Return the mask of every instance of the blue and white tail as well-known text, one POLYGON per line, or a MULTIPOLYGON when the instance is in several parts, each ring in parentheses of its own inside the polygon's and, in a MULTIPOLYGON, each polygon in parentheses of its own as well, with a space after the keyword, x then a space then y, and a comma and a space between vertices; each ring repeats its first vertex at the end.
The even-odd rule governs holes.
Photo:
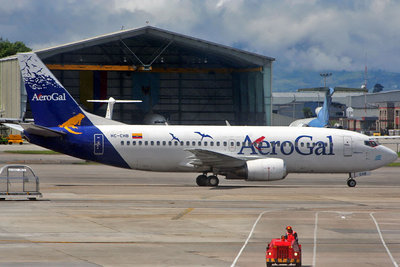
POLYGON ((48 127, 55 127, 63 125, 72 119, 83 126, 88 126, 92 125, 86 114, 63 86, 38 57, 35 53, 24 53, 18 54, 18 58, 22 77, 24 83, 36 126, 37 125, 48 127))
POLYGON ((332 88, 328 88, 330 89, 326 92, 324 102, 322 108, 319 109, 317 113, 317 117, 313 120, 309 122, 308 126, 313 127, 325 127, 330 124, 329 123, 329 107, 331 106, 332 98, 332 94, 334 93, 334 89, 332 88))

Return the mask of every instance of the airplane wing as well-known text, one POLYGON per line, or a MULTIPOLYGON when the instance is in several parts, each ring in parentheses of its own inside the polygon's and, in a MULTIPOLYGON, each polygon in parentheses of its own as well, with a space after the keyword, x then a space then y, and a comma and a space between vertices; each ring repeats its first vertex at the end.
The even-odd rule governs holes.
POLYGON ((235 168, 239 168, 244 166, 247 161, 220 153, 212 151, 201 149, 188 149, 187 151, 193 153, 190 164, 199 167, 203 167, 207 166, 215 168, 221 168, 219 169, 228 168, 230 169, 235 168))
POLYGON ((290 123, 289 127, 308 127, 309 123, 313 120, 317 118, 314 117, 313 118, 299 119, 294 121, 290 123))

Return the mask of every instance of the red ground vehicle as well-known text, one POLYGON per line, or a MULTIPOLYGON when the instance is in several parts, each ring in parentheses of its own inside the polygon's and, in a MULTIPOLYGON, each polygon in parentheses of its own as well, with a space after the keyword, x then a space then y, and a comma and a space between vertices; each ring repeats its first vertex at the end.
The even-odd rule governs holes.
POLYGON ((266 263, 267 267, 271 267, 273 264, 280 265, 282 264, 285 265, 293 264, 297 267, 301 267, 301 245, 294 240, 293 242, 287 241, 284 237, 280 239, 272 239, 267 247, 266 252, 266 263))

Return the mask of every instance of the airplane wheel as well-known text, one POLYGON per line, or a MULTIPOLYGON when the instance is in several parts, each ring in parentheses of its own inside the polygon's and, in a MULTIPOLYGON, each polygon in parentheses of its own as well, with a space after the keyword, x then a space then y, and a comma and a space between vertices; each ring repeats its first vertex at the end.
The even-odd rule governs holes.
POLYGON ((218 186, 219 182, 219 180, 217 176, 211 175, 213 176, 209 176, 207 179, 207 184, 208 186, 212 186, 214 187, 218 186))
POLYGON ((350 187, 355 187, 356 185, 356 180, 352 179, 348 179, 347 181, 347 185, 350 187))
POLYGON ((207 184, 208 179, 206 175, 200 175, 196 178, 196 182, 198 186, 206 186, 207 184))

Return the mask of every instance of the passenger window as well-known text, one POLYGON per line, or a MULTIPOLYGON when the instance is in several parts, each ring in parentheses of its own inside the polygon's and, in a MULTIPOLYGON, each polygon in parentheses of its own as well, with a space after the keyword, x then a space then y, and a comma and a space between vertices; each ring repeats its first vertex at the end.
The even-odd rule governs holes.
POLYGON ((170 147, 172 145, 172 141, 169 141, 168 144, 170 147))
POLYGON ((148 141, 145 141, 144 145, 145 144, 146 147, 148 145, 148 141))
POLYGON ((126 144, 129 145, 130 145, 130 141, 127 141, 126 144))
POLYGON ((237 142, 237 146, 239 147, 241 143, 239 142, 237 142))
POLYGON ((121 145, 124 145, 124 141, 121 141, 121 145))
POLYGON ((132 145, 136 145, 136 141, 132 141, 132 145))
POLYGON ((208 146, 206 145, 208 144, 206 140, 204 143, 204 146, 208 146))
POLYGON ((195 146, 196 144, 196 142, 194 141, 192 141, 192 146, 195 146))
POLYGON ((152 141, 150 142, 151 146, 154 146, 154 141, 152 141))
POLYGON ((198 146, 201 146, 201 141, 199 141, 198 144, 198 146))
POLYGON ((216 146, 220 146, 220 142, 218 140, 216 143, 216 146))
POLYGON ((186 146, 190 146, 190 141, 186 141, 186 146))
POLYGON ((224 146, 227 146, 227 142, 225 140, 223 143, 224 146))
POLYGON ((166 146, 166 141, 163 141, 162 144, 164 146, 166 146))
POLYGON ((156 145, 157 143, 157 146, 160 146, 160 141, 157 141, 156 145))
POLYGON ((140 147, 142 145, 142 141, 140 141, 138 143, 140 147))
POLYGON ((233 147, 235 145, 234 142, 231 142, 231 146, 233 147))
POLYGON ((184 146, 184 141, 182 141, 180 142, 181 146, 184 146))
POLYGON ((214 142, 211 141, 210 144, 210 146, 214 146, 214 142))
POLYGON ((177 140, 176 142, 175 140, 174 145, 177 146, 178 144, 177 140))

